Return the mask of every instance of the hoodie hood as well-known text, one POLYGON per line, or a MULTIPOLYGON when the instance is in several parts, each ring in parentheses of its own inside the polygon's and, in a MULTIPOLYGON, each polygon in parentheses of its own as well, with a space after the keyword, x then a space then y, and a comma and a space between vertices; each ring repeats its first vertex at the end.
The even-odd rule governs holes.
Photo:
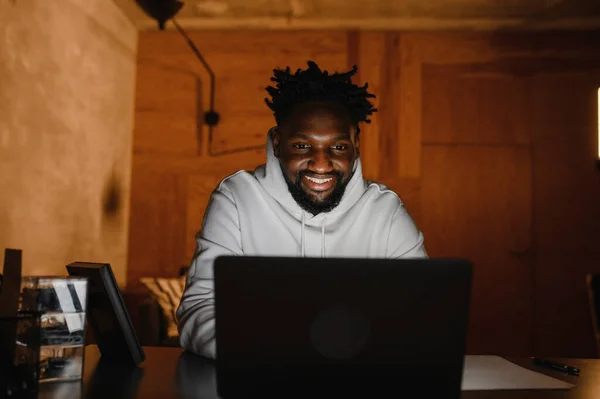
POLYGON ((353 168, 353 174, 345 189, 345 191, 339 204, 334 209, 329 212, 323 212, 317 215, 313 215, 300 207, 294 199, 289 191, 288 186, 283 175, 279 161, 274 154, 272 140, 275 128, 271 128, 267 134, 266 147, 266 155, 267 159, 266 164, 258 167, 255 171, 255 176, 264 189, 280 204, 291 214, 297 219, 303 221, 303 224, 324 226, 324 220, 333 221, 354 205, 359 200, 366 190, 366 183, 363 178, 360 157, 355 161, 353 168))

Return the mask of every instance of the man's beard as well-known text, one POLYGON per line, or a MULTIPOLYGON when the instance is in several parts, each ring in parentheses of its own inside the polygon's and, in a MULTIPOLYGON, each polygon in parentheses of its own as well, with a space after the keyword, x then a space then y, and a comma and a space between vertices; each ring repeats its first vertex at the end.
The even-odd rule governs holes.
POLYGON ((327 174, 330 176, 334 176, 336 179, 336 183, 331 194, 322 201, 316 201, 313 196, 309 195, 304 189, 301 184, 302 180, 310 172, 306 171, 301 171, 296 174, 295 182, 292 182, 284 172, 283 174, 289 190, 292 196, 301 208, 314 215, 324 212, 329 212, 339 205, 344 194, 347 185, 350 179, 343 181, 343 174, 339 172, 334 172, 327 174))

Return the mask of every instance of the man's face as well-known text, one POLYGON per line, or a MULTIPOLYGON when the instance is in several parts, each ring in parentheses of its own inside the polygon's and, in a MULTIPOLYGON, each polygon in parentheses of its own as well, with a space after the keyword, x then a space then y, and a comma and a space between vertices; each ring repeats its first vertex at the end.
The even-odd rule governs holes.
POLYGON ((354 162, 358 156, 359 145, 358 136, 346 110, 334 104, 313 102, 299 105, 295 108, 285 124, 278 127, 273 138, 274 152, 279 161, 290 192, 298 204, 307 211, 313 214, 330 211, 338 205, 344 193, 346 185, 352 176, 354 162))

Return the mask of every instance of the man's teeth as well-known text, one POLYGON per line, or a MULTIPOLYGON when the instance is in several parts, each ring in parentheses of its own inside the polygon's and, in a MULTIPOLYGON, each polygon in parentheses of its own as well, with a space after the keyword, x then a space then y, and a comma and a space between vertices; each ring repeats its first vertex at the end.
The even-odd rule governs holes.
POLYGON ((323 184, 328 182, 332 180, 333 178, 320 179, 314 178, 308 176, 304 176, 310 181, 319 184, 323 184))

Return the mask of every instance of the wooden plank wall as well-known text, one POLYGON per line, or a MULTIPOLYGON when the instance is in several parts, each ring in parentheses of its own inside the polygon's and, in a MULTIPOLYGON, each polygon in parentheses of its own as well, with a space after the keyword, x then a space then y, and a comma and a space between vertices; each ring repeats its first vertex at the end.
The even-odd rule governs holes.
POLYGON ((304 31, 198 31, 189 33, 217 75, 216 106, 223 120, 211 133, 200 122, 209 99, 208 76, 177 32, 146 32, 140 33, 134 146, 128 282, 134 285, 141 276, 173 276, 181 265, 189 263, 208 197, 221 179, 240 169, 251 169, 264 161, 265 132, 274 124, 264 99, 273 67, 302 67, 311 58, 327 69, 344 70, 357 63, 360 83, 367 81, 377 97, 379 111, 361 135, 365 176, 385 183, 398 192, 425 235, 429 255, 469 257, 476 265, 468 353, 586 357, 595 355, 584 281, 585 272, 600 272, 600 173, 594 169, 597 124, 596 91, 600 84, 600 40, 597 32, 527 34, 304 31))

